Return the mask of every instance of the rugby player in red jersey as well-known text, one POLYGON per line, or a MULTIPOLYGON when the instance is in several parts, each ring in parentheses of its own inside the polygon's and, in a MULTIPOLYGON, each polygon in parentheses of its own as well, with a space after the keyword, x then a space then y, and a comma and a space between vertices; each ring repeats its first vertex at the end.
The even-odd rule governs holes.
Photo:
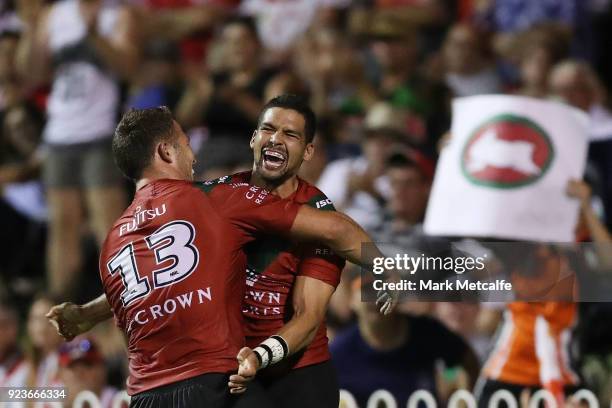
MULTIPOLYGON (((113 149, 118 166, 129 177, 135 180, 137 191, 134 200, 112 229, 103 247, 100 262, 100 272, 108 302, 112 307, 118 325, 127 334, 130 365, 128 392, 133 395, 132 406, 198 406, 203 403, 213 406, 225 406, 229 401, 225 386, 228 373, 236 370, 236 355, 244 340, 240 309, 244 288, 245 255, 241 248, 263 231, 322 241, 351 261, 358 262, 362 242, 370 239, 358 226, 341 214, 320 212, 287 200, 276 199, 261 188, 240 183, 192 183, 193 155, 188 140, 166 108, 127 112, 116 130, 113 149)), ((280 337, 266 340, 262 346, 270 351, 261 362, 280 360, 288 354, 287 342, 280 337)), ((52 311, 51 315, 62 325, 66 321, 52 311)))
MULTIPOLYGON (((263 386, 269 399, 277 407, 309 407, 338 408, 339 390, 336 373, 330 359, 326 332, 325 315, 330 298, 339 282, 344 260, 335 255, 326 246, 299 244, 265 235, 247 246, 247 288, 243 311, 247 349, 243 350, 241 357, 257 358, 251 351, 273 334, 279 336, 287 343, 290 356, 274 366, 263 370, 257 376, 257 382, 263 386)), ((225 182, 245 181, 272 191, 280 197, 320 209, 334 211, 333 204, 320 190, 296 176, 302 163, 313 155, 313 140, 316 126, 314 113, 302 98, 291 95, 281 95, 268 102, 263 109, 251 140, 254 157, 253 171, 229 176, 225 182)), ((255 406, 247 395, 237 406, 251 407, 255 406)), ((233 376, 233 385, 240 387, 241 376, 233 376)), ((258 365, 260 361, 254 360, 252 366, 258 365)))

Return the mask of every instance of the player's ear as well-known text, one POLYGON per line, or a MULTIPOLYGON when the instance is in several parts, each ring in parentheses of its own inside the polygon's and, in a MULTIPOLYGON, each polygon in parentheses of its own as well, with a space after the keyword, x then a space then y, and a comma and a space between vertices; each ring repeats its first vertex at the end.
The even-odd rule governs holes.
POLYGON ((257 130, 254 130, 252 134, 252 136, 250 142, 250 148, 253 149, 254 147, 255 139, 257 132, 257 130))
POLYGON ((310 161, 312 157, 314 154, 315 148, 314 143, 311 142, 307 144, 305 150, 304 149, 303 160, 306 161, 310 161))
POLYGON ((170 143, 164 142, 160 142, 157 146, 157 153, 162 160, 167 163, 172 163, 173 159, 172 150, 171 152, 172 147, 170 143))

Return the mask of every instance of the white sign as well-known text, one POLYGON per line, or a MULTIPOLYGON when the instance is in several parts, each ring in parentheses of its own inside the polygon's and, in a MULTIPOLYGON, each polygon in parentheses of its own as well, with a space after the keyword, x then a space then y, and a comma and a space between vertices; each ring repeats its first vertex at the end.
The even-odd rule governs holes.
POLYGON ((578 201, 567 196, 565 190, 569 179, 582 179, 586 160, 588 119, 587 115, 578 110, 559 103, 518 96, 488 95, 455 99, 453 103, 452 137, 440 156, 425 219, 425 232, 432 235, 485 237, 557 242, 573 242, 575 228, 578 218, 578 201))

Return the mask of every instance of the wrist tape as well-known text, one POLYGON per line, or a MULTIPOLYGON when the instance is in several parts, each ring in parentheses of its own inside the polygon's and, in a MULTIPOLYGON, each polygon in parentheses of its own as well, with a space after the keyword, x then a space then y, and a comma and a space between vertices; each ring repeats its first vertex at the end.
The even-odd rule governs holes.
POLYGON ((273 335, 261 343, 253 350, 258 358, 260 364, 260 368, 265 368, 280 361, 288 356, 289 352, 289 348, 287 343, 280 335, 273 335))

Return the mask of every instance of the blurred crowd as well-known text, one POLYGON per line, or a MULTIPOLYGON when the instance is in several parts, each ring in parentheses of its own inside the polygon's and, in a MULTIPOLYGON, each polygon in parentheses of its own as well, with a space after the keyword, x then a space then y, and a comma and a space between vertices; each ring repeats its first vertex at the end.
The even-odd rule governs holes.
MULTIPOLYGON (((108 230, 127 205, 134 188, 118 173, 110 154, 110 141, 120 114, 128 109, 167 105, 190 137, 197 156, 197 179, 208 179, 252 167, 252 158, 248 143, 264 102, 284 92, 306 96, 318 117, 314 157, 302 167, 301 176, 324 191, 339 210, 347 213, 379 240, 410 248, 419 240, 437 157, 449 135, 452 97, 505 93, 562 101, 586 112, 590 116, 588 164, 584 182, 569 192, 581 200, 583 213, 594 214, 604 227, 612 225, 612 114, 609 94, 612 84, 612 0, 1 0, 0 7, 0 298, 0 385, 65 383, 69 389, 89 389, 105 400, 124 385, 125 363, 123 340, 111 323, 96 328, 91 337, 65 345, 43 316, 52 304, 67 300, 83 302, 100 293, 96 253, 108 230)), ((350 390, 362 405, 371 391, 387 388, 402 406, 415 389, 428 389, 442 402, 457 388, 472 389, 494 343, 494 333, 501 320, 503 306, 482 304, 408 304, 390 318, 382 318, 358 299, 358 285, 349 270, 333 298, 328 318, 332 351, 343 388, 350 390)), ((612 306, 583 304, 578 312, 593 334, 581 343, 577 371, 585 384, 609 404, 612 392, 612 338, 605 327, 612 314, 612 306)), ((597 234, 587 229, 585 237, 597 234)))

